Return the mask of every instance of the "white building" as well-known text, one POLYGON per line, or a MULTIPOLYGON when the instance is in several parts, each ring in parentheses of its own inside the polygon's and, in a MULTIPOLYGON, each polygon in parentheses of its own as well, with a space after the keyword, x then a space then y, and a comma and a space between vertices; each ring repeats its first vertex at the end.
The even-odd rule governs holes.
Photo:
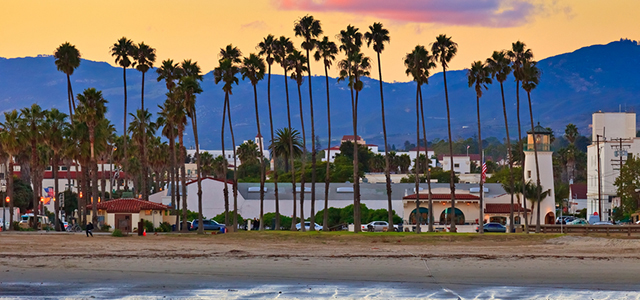
POLYGON ((612 207, 612 201, 617 193, 616 188, 613 184, 615 180, 619 175, 619 170, 620 160, 624 162, 629 154, 636 154, 640 153, 640 139, 636 137, 636 114, 623 112, 615 113, 609 113, 597 112, 592 115, 592 144, 587 147, 587 213, 589 217, 596 213, 601 216, 601 220, 605 221, 609 219, 612 207), (598 182, 600 181, 600 198, 598 192, 598 182), (598 166, 598 152, 600 152, 600 163, 598 166), (601 175, 598 181, 598 172, 601 175), (622 142, 622 149, 619 147, 622 142), (599 166, 600 172, 597 171, 599 166))
POLYGON ((355 139, 353 135, 344 135, 341 140, 340 145, 335 146, 325 149, 324 148, 325 156, 321 161, 328 161, 332 163, 334 162, 336 155, 341 154, 340 147, 341 144, 345 142, 354 142, 356 139, 359 146, 365 146, 375 154, 379 152, 378 146, 373 144, 367 144, 361 136, 359 136, 355 139))
MULTIPOLYGON (((536 146, 540 176, 540 183, 543 191, 549 191, 548 196, 541 200, 540 209, 541 223, 546 224, 555 224, 555 198, 554 187, 553 164, 552 156, 553 152, 550 147, 551 141, 550 142, 551 131, 543 127, 538 124, 533 131, 528 131, 527 143, 524 148, 525 160, 524 164, 525 180, 537 184, 537 172, 535 159, 534 142, 536 146)), ((536 217, 534 216, 532 224, 536 224, 536 217)), ((537 215, 537 211, 534 209, 532 213, 537 215)))
MULTIPOLYGON (((466 174, 471 173, 471 160, 470 156, 462 154, 453 154, 453 169, 455 173, 460 174, 466 174)), ((444 171, 451 171, 451 156, 447 154, 445 155, 440 155, 438 158, 442 167, 444 171)))
MULTIPOLYGON (((264 142, 264 138, 260 135, 256 135, 254 142, 258 147, 258 150, 261 142, 263 146, 263 155, 266 159, 270 159, 270 152, 268 148, 268 145, 264 142)), ((210 150, 200 149, 200 153, 209 152, 207 153, 211 154, 214 158, 223 155, 222 150, 210 150)), ((225 150, 225 155, 228 162, 230 166, 233 166, 233 150, 225 150)), ((189 157, 195 158, 196 150, 195 148, 191 149, 187 149, 186 152, 189 157)), ((240 166, 241 162, 237 154, 237 150, 240 146, 236 146, 236 155, 237 165, 240 166)), ((193 172, 195 172, 195 164, 193 164, 193 172)), ((243 143, 247 143, 246 139, 243 143)))

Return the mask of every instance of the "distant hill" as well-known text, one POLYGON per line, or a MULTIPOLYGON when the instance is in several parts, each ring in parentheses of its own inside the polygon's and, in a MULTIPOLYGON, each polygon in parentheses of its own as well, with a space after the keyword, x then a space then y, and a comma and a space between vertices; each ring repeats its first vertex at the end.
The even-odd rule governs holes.
MULTIPOLYGON (((592 111, 635 111, 640 90, 640 46, 634 41, 622 40, 603 45, 595 45, 541 60, 539 64, 542 71, 541 84, 532 94, 535 121, 554 129, 557 135, 562 135, 566 123, 575 123, 583 134, 588 134, 592 111)), ((53 56, 40 56, 14 59, 0 58, 0 100, 4 111, 21 108, 37 102, 44 108, 55 107, 68 113, 66 94, 66 77, 55 69, 53 56)), ((103 62, 84 60, 71 78, 75 95, 90 86, 101 90, 108 101, 108 116, 121 133, 123 124, 123 101, 122 70, 103 62)), ((415 141, 415 83, 385 83, 384 85, 390 143, 401 147, 405 140, 415 141)), ((474 91, 468 87, 465 70, 447 72, 451 108, 452 130, 455 138, 468 137, 477 133, 477 126, 474 91)), ((220 85, 214 85, 212 72, 207 72, 202 85, 204 90, 197 100, 201 147, 205 149, 219 148, 223 93, 220 85)), ((365 86, 360 96, 359 132, 368 142, 383 145, 378 81, 366 77, 365 86)), ((252 139, 256 134, 253 91, 249 81, 241 81, 231 95, 233 123, 237 141, 252 139)), ((437 73, 430 77, 429 84, 423 88, 429 139, 446 138, 446 113, 442 73, 437 73)), ((330 78, 333 145, 344 135, 352 133, 350 95, 346 84, 337 82, 335 78, 330 78)), ((483 136, 505 137, 499 85, 494 83, 481 99, 483 136)), ((326 105, 325 78, 313 77, 316 132, 323 146, 327 146, 326 105)), ((272 75, 272 99, 275 127, 281 128, 287 125, 283 75, 272 75)), ((164 82, 157 82, 155 72, 149 71, 145 88, 145 103, 152 113, 158 112, 157 105, 164 101, 166 90, 164 82)), ((139 108, 141 73, 135 70, 127 70, 129 113, 139 108)), ((512 76, 505 83, 510 131, 517 132, 516 117, 515 83, 512 76)), ((260 112, 263 135, 269 139, 269 123, 267 105, 267 79, 258 84, 260 112)), ((289 84, 292 118, 295 126, 299 128, 299 110, 296 84, 290 80, 289 84)), ((308 90, 305 82, 302 88, 303 107, 305 111, 306 129, 310 137, 308 90)), ((521 91, 521 116, 524 130, 529 127, 526 93, 521 91)), ((194 144, 188 129, 186 139, 187 146, 194 144)))

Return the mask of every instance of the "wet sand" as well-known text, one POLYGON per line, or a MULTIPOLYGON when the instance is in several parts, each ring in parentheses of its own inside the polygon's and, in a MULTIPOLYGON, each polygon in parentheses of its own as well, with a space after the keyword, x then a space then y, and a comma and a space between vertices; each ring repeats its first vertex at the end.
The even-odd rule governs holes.
POLYGON ((640 239, 573 236, 531 235, 442 235, 382 234, 316 234, 242 232, 237 234, 196 236, 192 234, 117 238, 106 235, 97 235, 92 239, 80 234, 14 233, 0 234, 0 297, 36 297, 40 296, 118 298, 129 296, 147 296, 235 298, 306 298, 310 297, 383 298, 464 298, 469 297, 490 298, 491 293, 502 294, 503 298, 529 299, 549 290, 551 297, 584 293, 592 296, 600 290, 604 298, 639 297, 636 291, 640 290, 640 239))

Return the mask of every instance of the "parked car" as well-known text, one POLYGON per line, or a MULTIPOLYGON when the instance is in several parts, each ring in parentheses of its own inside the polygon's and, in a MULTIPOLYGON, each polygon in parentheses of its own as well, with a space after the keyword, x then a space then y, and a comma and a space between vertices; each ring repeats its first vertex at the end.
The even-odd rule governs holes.
MULTIPOLYGON (((505 226, 499 223, 487 223, 483 225, 484 231, 485 232, 497 232, 506 233, 507 229, 505 226)), ((476 229, 476 232, 480 231, 479 230, 479 225, 476 229)))
POLYGON ((577 219, 576 217, 570 216, 565 216, 561 217, 558 217, 556 221, 556 224, 568 224, 568 223, 573 221, 577 219))
MULTIPOLYGON (((324 228, 322 226, 316 223, 313 224, 315 224, 314 228, 316 231, 320 231, 324 228)), ((311 223, 309 221, 305 221, 305 230, 310 230, 311 223)), ((300 231, 301 229, 301 223, 297 223, 299 224, 296 224, 296 230, 300 231)))
POLYGON ((566 223, 566 225, 589 225, 589 224, 585 219, 579 218, 572 221, 566 223))
POLYGON ((608 221, 599 221, 601 222, 596 222, 591 225, 614 225, 614 224, 608 221))
MULTIPOLYGON (((217 231, 221 229, 221 228, 225 228, 225 224, 220 224, 213 220, 203 220, 203 226, 204 230, 212 230, 217 231)), ((190 230, 198 230, 199 226, 198 220, 193 220, 191 223, 190 230)))
MULTIPOLYGON (((35 220, 35 216, 31 213, 30 214, 26 214, 21 216, 21 219, 19 225, 22 228, 30 228, 35 220)), ((38 230, 42 230, 43 226, 49 226, 51 225, 47 216, 38 215, 38 230)))
MULTIPOLYGON (((377 232, 390 231, 389 228, 389 223, 385 221, 373 221, 369 223, 361 225, 361 231, 377 232)), ((392 230, 397 232, 399 229, 398 230, 398 225, 393 225, 393 229, 392 230)))

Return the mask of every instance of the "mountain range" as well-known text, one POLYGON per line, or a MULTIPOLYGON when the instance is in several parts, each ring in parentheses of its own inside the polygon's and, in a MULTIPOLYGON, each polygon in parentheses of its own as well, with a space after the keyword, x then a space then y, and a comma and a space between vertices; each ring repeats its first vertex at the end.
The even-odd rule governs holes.
MULTIPOLYGON (((640 89, 640 47, 636 41, 623 39, 604 45, 595 45, 540 60, 538 65, 542 72, 539 86, 532 93, 534 121, 554 130, 556 135, 562 135, 566 124, 575 123, 582 134, 590 134, 591 114, 596 111, 634 111, 637 106, 640 89)), ((22 108, 37 103, 45 109, 54 107, 68 113, 65 75, 56 69, 52 55, 8 59, 0 57, 0 99, 3 111, 22 108)), ((98 88, 109 102, 107 115, 121 134, 123 126, 123 92, 122 69, 105 63, 83 59, 79 67, 71 77, 75 95, 90 87, 98 88)), ((400 147, 407 140, 415 142, 415 103, 416 87, 414 82, 384 82, 389 143, 400 147)), ((447 74, 453 138, 466 138, 477 134, 476 98, 474 90, 467 85, 466 70, 449 70, 447 74)), ((220 129, 224 95, 221 86, 216 85, 211 71, 204 75, 202 86, 204 92, 197 96, 198 125, 201 149, 219 149, 221 140, 220 129)), ((364 78, 364 87, 360 95, 358 133, 369 143, 383 145, 380 105, 379 85, 376 79, 364 78)), ((442 72, 437 72, 429 78, 429 84, 423 87, 428 139, 447 139, 447 123, 442 72)), ((253 88, 248 80, 240 80, 230 97, 233 126, 237 141, 253 139, 256 134, 253 88)), ((342 135, 352 134, 350 92, 345 82, 337 82, 337 78, 329 78, 331 100, 332 140, 331 145, 337 145, 342 135)), ((481 98, 482 137, 496 136, 502 139, 505 135, 503 114, 499 83, 494 82, 481 98)), ((316 132, 323 147, 328 146, 325 77, 315 75, 312 79, 316 132)), ((275 129, 287 126, 287 110, 283 75, 272 75, 271 96, 274 124, 275 129)), ((157 82, 155 70, 150 70, 146 77, 145 88, 145 104, 154 115, 165 98, 166 88, 164 82, 157 82)), ((141 73, 133 69, 127 69, 128 112, 133 112, 140 106, 141 73)), ((517 136, 515 79, 511 75, 504 84, 511 136, 517 136)), ((267 102, 267 78, 258 84, 261 130, 267 141, 270 136, 267 102)), ((291 115, 294 126, 300 130, 300 112, 297 87, 293 80, 288 79, 291 115)), ((309 94, 306 79, 301 88, 306 133, 310 137, 309 94)), ((524 133, 530 126, 526 93, 521 89, 520 116, 524 133)), ((185 143, 187 147, 194 146, 190 127, 186 132, 185 143)), ((321 70, 321 64, 313 64, 314 71, 321 70)), ((228 133, 225 145, 232 144, 228 133)), ((273 71, 280 71, 278 65, 273 65, 273 71)))

